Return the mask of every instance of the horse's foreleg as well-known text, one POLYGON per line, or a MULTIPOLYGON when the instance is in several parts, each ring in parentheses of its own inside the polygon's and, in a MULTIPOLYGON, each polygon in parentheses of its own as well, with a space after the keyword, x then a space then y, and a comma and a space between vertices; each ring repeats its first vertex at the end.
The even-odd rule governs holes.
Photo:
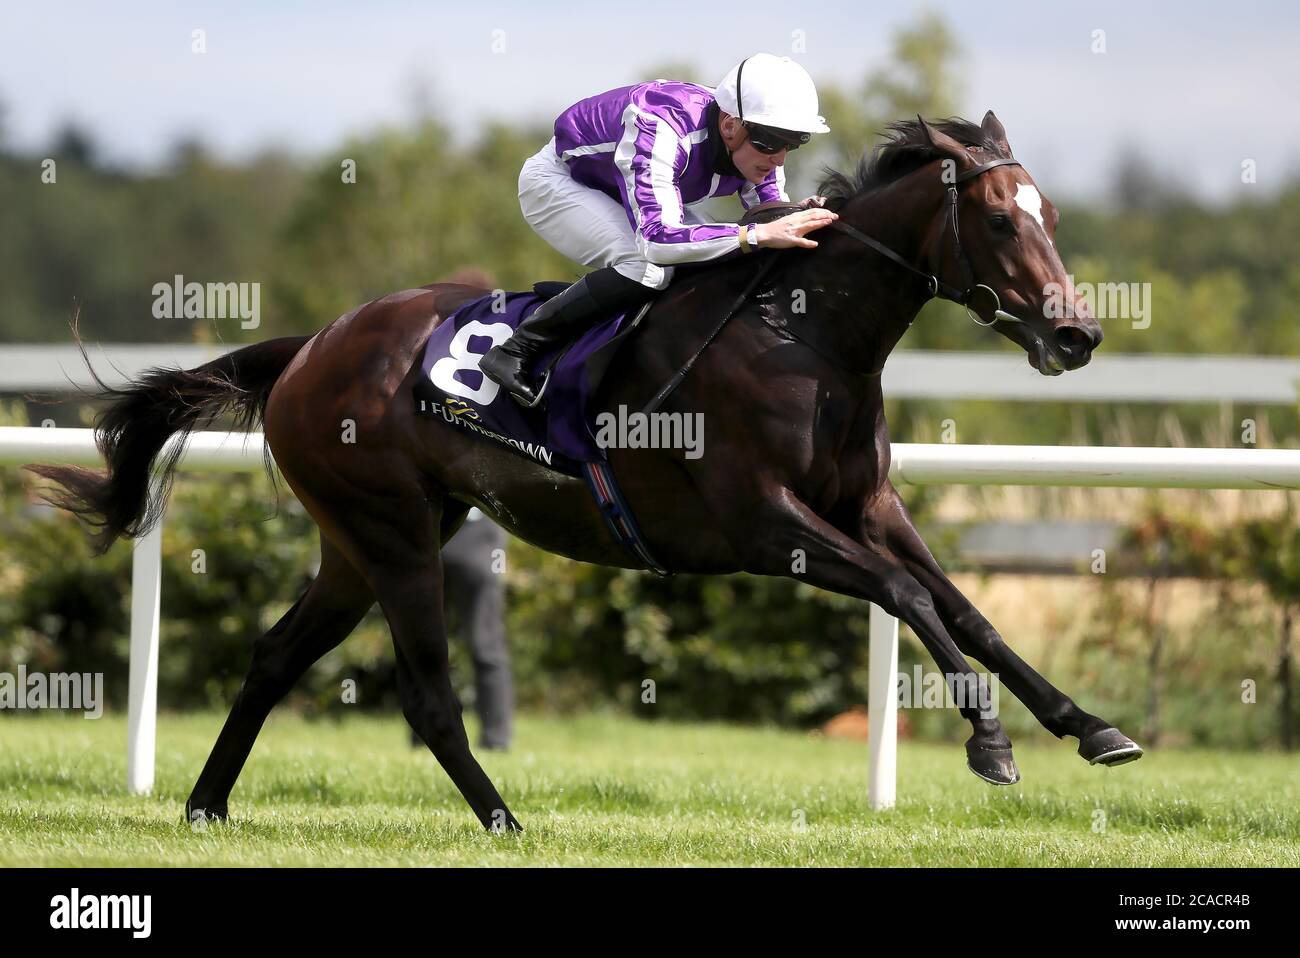
POLYGON ((315 661, 343 641, 375 602, 367 584, 323 535, 321 539, 321 568, 315 580, 292 608, 254 645, 252 663, 223 728, 187 803, 186 814, 191 821, 200 810, 206 818, 225 818, 228 798, 269 712, 315 661))
POLYGON ((1042 677, 1006 644, 998 632, 946 575, 921 538, 896 490, 890 485, 866 510, 862 532, 864 538, 870 528, 882 532, 888 548, 900 558, 908 570, 932 594, 937 612, 961 651, 990 668, 1046 729, 1059 738, 1069 734, 1080 740, 1080 754, 1094 763, 1117 764, 1140 757, 1142 750, 1106 722, 1080 708, 1076 703, 1042 677))
POLYGON ((1011 755, 1011 744, 997 718, 983 714, 979 703, 987 700, 985 683, 964 658, 938 616, 929 591, 891 553, 870 543, 858 542, 823 520, 788 491, 764 497, 765 508, 762 515, 747 515, 743 527, 752 544, 748 549, 747 571, 786 576, 834 592, 873 602, 910 625, 951 684, 964 683, 964 687, 976 691, 974 704, 965 696, 957 702, 959 713, 972 724, 973 735, 966 745, 970 767, 981 778, 996 784, 1011 784, 1020 778, 1011 755), (755 528, 768 530, 759 538, 752 535, 755 528))

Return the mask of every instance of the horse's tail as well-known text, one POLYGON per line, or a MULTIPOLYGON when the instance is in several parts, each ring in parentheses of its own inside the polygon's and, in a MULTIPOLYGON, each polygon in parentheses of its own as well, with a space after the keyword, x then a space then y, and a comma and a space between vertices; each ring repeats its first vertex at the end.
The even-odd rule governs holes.
POLYGON ((277 338, 233 351, 192 370, 153 367, 121 388, 108 387, 91 368, 91 375, 102 390, 97 397, 111 401, 95 420, 96 443, 107 464, 106 472, 74 466, 29 465, 25 468, 60 484, 64 489, 42 493, 47 502, 75 513, 97 530, 95 537, 96 553, 103 553, 118 537, 134 538, 148 531, 160 518, 186 436, 194 430, 208 425, 225 412, 234 414, 234 428, 246 432, 261 423, 272 388, 309 336, 277 338), (166 450, 157 468, 153 464, 171 436, 180 434, 181 439, 166 450), (151 496, 151 476, 156 469, 159 495, 151 496))

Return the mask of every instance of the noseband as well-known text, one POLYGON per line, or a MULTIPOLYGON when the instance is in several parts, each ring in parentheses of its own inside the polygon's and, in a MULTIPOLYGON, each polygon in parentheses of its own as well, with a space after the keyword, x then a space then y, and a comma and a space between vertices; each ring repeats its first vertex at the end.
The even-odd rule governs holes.
POLYGON ((997 321, 1024 322, 1019 318, 1003 311, 997 293, 989 286, 976 283, 971 264, 962 246, 958 225, 958 186, 996 167, 1021 164, 1014 159, 1004 158, 991 161, 962 172, 948 188, 949 201, 945 211, 945 221, 950 220, 955 254, 966 276, 967 284, 964 290, 951 286, 932 274, 919 270, 892 250, 841 220, 836 220, 831 226, 883 255, 902 267, 926 280, 931 297, 943 298, 963 306, 975 322, 982 326, 990 326, 997 321), (986 323, 982 320, 979 306, 990 306, 994 318, 986 323))

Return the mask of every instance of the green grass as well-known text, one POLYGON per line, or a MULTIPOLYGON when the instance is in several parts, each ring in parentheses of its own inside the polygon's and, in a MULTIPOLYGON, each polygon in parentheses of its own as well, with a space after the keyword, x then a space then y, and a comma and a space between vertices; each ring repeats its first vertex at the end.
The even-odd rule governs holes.
POLYGON ((966 772, 961 745, 901 743, 897 809, 875 814, 865 806, 865 745, 778 731, 714 725, 653 724, 607 716, 521 719, 514 751, 479 756, 527 832, 519 837, 483 833, 428 751, 408 748, 401 719, 355 717, 344 722, 306 721, 285 712, 270 720, 231 799, 232 821, 196 832, 182 822, 183 803, 222 722, 216 714, 162 715, 159 728, 157 788, 151 798, 124 795, 125 721, 117 716, 89 722, 78 717, 0 718, 0 865, 660 865, 857 865, 1300 866, 1300 776, 1296 759, 1274 754, 1160 751, 1118 769, 1089 768, 1066 743, 1017 746, 1024 783, 996 790, 966 772))

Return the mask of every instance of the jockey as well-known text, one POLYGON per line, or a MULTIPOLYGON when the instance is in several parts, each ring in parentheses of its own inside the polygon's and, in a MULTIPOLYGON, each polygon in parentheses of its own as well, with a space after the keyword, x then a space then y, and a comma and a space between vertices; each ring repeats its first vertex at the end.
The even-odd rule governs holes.
POLYGON ((674 264, 706 261, 759 247, 816 247, 805 235, 837 218, 833 212, 819 208, 803 210, 772 222, 745 226, 708 222, 690 207, 711 197, 738 193, 745 209, 762 202, 787 200, 783 165, 789 152, 808 142, 812 134, 830 132, 818 110, 817 92, 808 73, 790 58, 758 53, 731 69, 715 90, 691 83, 662 80, 616 89, 576 103, 557 118, 554 138, 522 166, 518 194, 525 220, 560 253, 595 269, 540 307, 503 343, 486 352, 479 369, 525 405, 536 405, 542 395, 531 383, 533 362, 547 349, 574 338, 595 321, 638 306, 669 284, 674 264))

